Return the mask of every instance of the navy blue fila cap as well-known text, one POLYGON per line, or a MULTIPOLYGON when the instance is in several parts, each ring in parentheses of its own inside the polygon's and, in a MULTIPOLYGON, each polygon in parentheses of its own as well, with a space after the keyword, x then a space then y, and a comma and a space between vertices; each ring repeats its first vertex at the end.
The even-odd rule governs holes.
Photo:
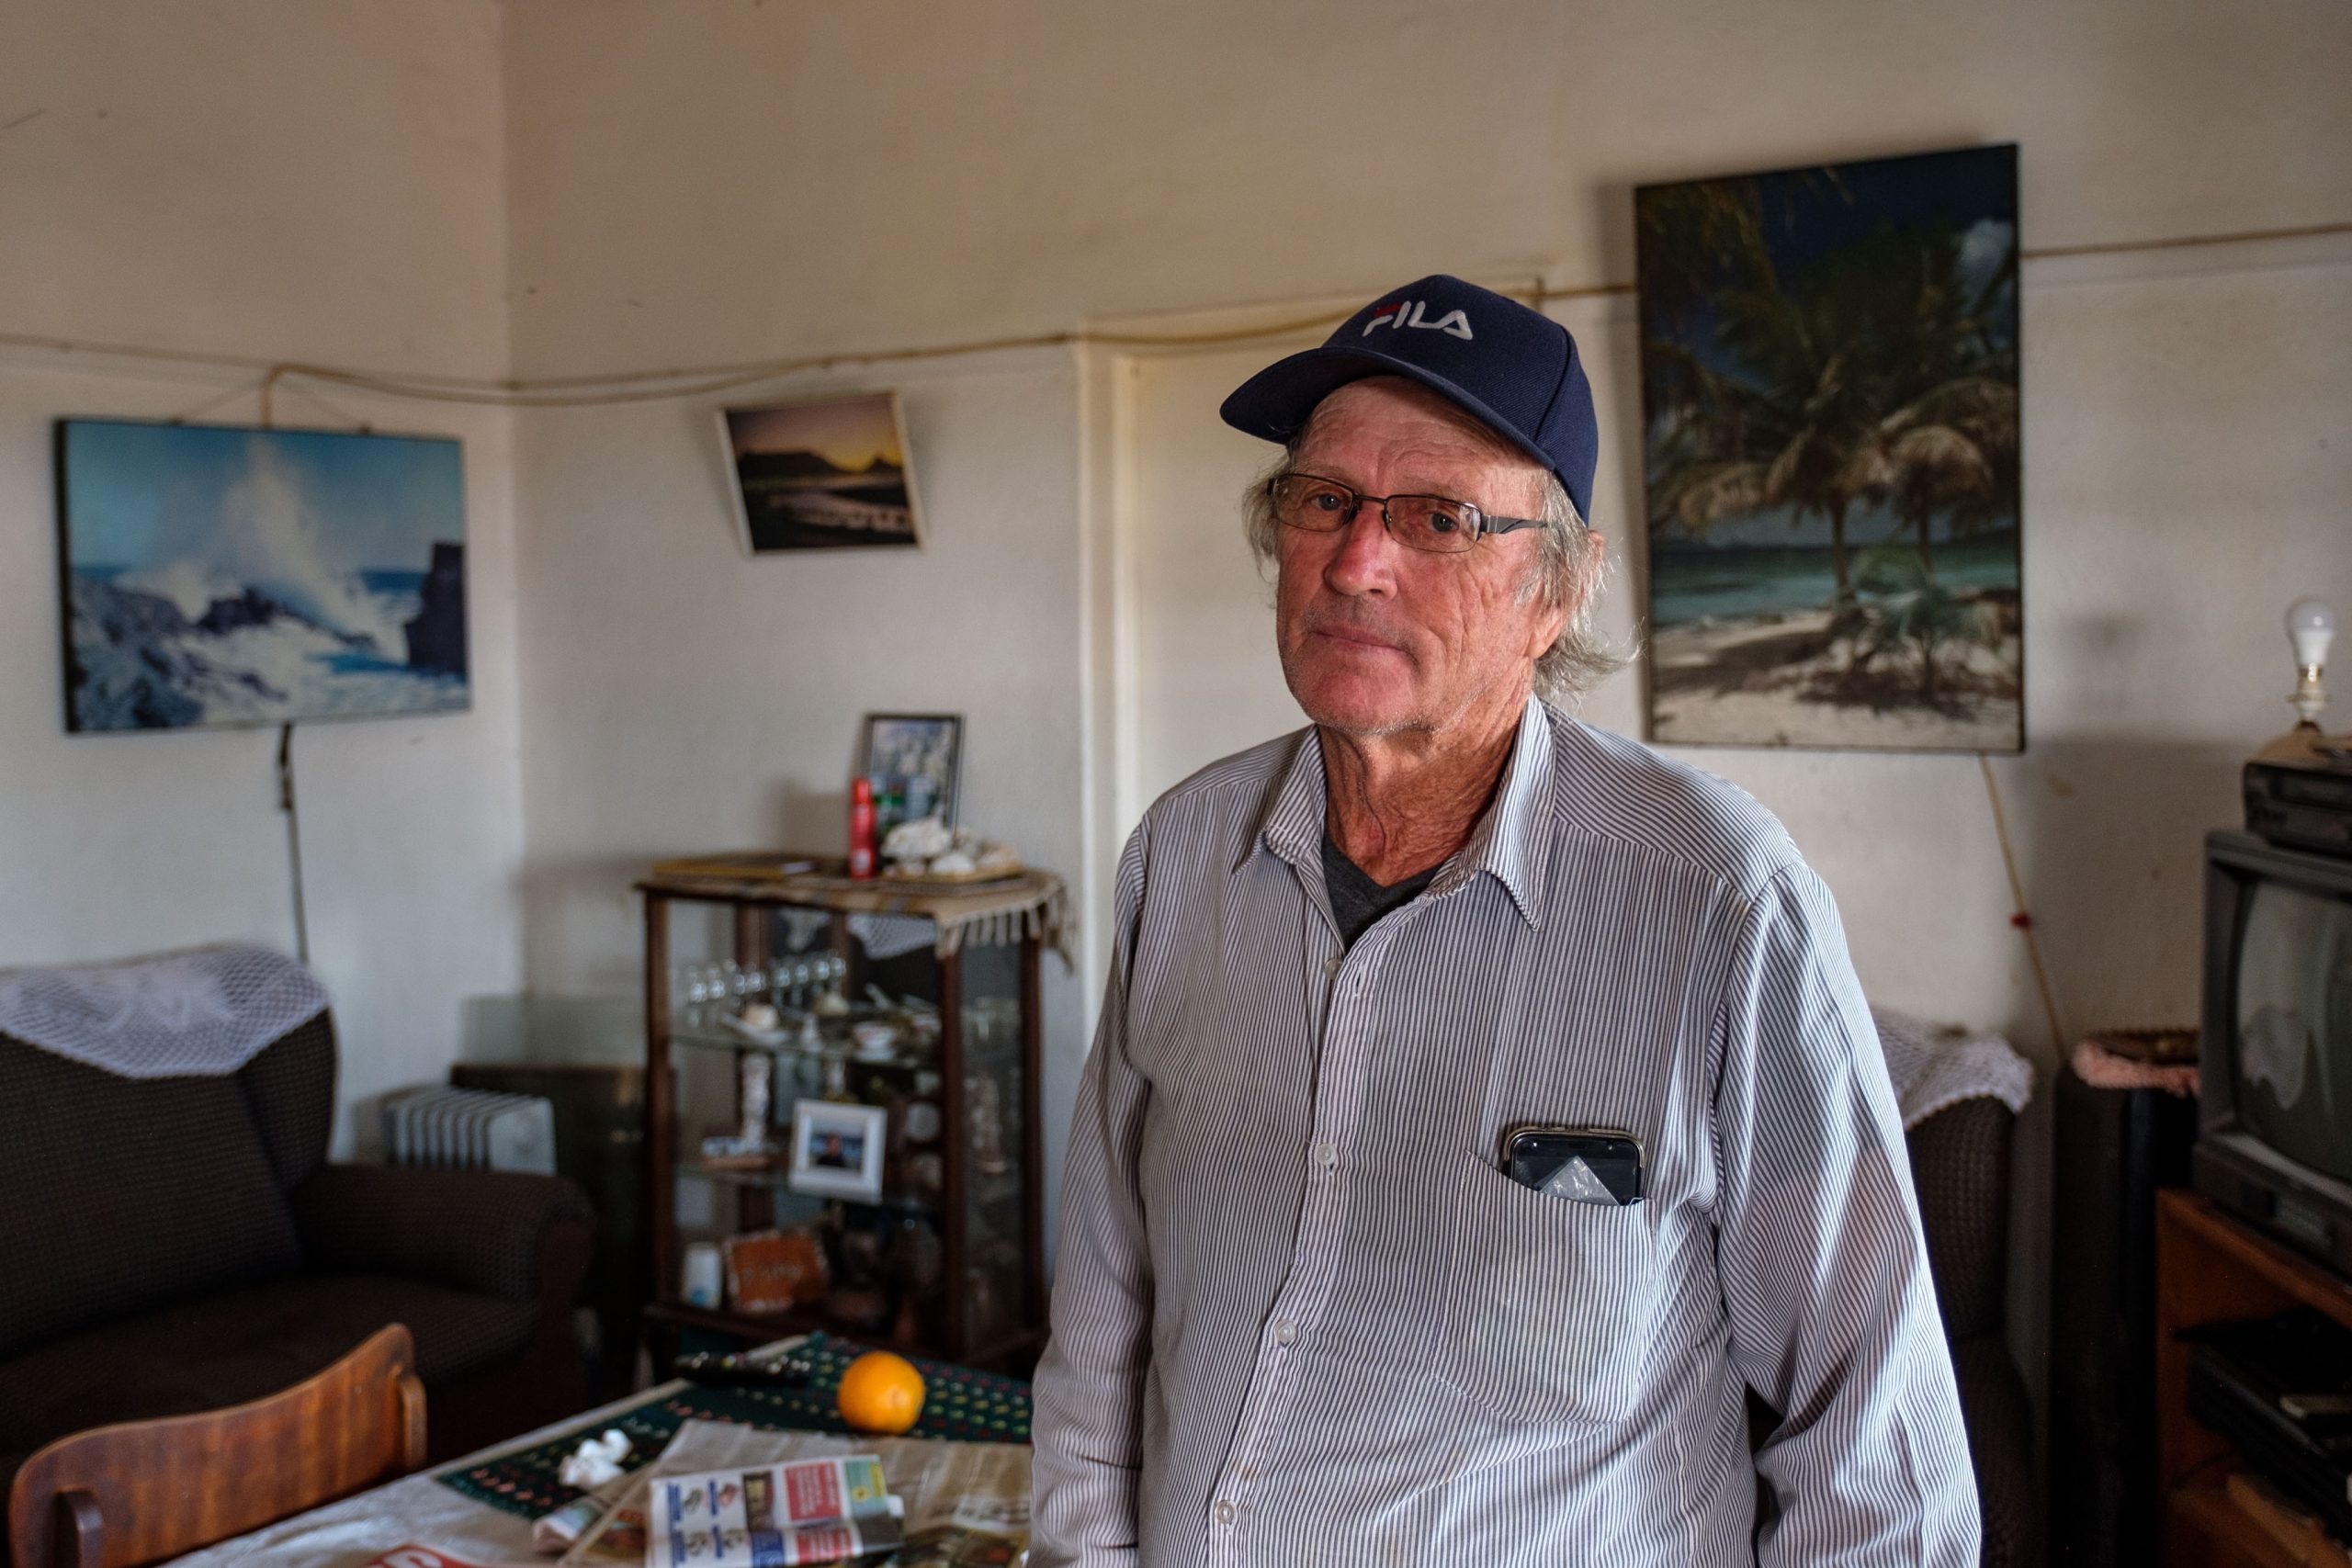
POLYGON ((1227 398, 1219 412, 1225 422, 1250 435, 1285 443, 1301 430, 1321 400, 1346 383, 1374 376, 1396 375, 1415 380, 1460 406, 1552 470, 1587 519, 1599 446, 1595 408, 1584 367, 1573 338, 1565 327, 1523 304, 1448 275, 1434 275, 1384 295, 1351 317, 1321 346, 1290 355, 1260 371, 1227 398))

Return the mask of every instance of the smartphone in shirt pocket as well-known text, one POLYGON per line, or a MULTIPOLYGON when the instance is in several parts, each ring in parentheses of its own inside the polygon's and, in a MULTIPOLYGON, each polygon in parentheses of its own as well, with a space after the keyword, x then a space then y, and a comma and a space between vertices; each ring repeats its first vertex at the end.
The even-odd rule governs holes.
POLYGON ((1644 1194, 1644 1154, 1638 1139, 1623 1129, 1521 1124, 1507 1131, 1502 1139, 1502 1169, 1514 1181, 1543 1195, 1603 1206, 1623 1206, 1640 1203, 1644 1194))

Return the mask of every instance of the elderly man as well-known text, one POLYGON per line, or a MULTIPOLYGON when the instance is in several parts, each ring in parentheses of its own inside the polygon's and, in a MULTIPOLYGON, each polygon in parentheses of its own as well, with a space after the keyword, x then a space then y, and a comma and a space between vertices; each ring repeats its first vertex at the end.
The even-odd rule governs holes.
POLYGON ((1587 378, 1566 330, 1509 299, 1441 275, 1368 305, 1321 346, 1274 364, 1231 395, 1223 417, 1285 451, 1249 500, 1251 542, 1275 564, 1278 653, 1311 728, 1209 766, 1148 809, 1120 864, 1114 966, 1069 1145, 1051 1346, 1036 1378, 1036 1564, 1973 1564, 1978 1529, 1970 1463, 1892 1093, 1831 899, 1770 815, 1733 787, 1569 718, 1546 703, 1607 667, 1588 633, 1602 545, 1585 526, 1598 438, 1587 378), (1777 1423, 1752 1455, 1745 1401, 1753 1388, 1777 1423))

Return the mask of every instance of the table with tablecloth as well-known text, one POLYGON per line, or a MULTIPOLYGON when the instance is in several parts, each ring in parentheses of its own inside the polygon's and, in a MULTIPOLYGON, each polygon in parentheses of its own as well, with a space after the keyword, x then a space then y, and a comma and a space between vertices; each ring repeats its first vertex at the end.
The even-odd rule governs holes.
MULTIPOLYGON (((582 1438, 614 1428, 629 1435, 638 1461, 650 1460, 685 1419, 730 1421, 774 1430, 848 1431, 833 1410, 832 1394, 842 1370, 864 1347, 817 1334, 777 1342, 753 1354, 764 1358, 792 1352, 813 1368, 806 1388, 705 1388, 681 1380, 631 1395, 435 1470, 421 1472, 175 1560, 179 1568, 212 1568, 264 1563, 296 1568, 360 1568, 388 1550, 413 1543, 481 1568, 543 1567, 551 1560, 533 1550, 532 1522, 579 1495, 555 1477, 559 1460, 582 1438)), ((1026 1442, 1030 1404, 1024 1382, 920 1360, 927 1384, 924 1411, 910 1436, 978 1441, 1026 1442)))

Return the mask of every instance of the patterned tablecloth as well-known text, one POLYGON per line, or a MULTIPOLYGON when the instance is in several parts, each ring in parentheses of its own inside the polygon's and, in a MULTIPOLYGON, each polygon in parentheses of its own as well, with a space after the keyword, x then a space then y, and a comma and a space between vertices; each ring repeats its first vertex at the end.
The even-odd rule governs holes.
MULTIPOLYGON (((287 1568, 359 1568, 389 1549, 414 1542, 481 1568, 543 1568, 548 1561, 531 1548, 530 1523, 577 1494, 554 1481, 555 1464, 583 1437, 615 1427, 629 1432, 639 1454, 650 1456, 688 1416, 736 1421, 774 1429, 847 1430, 831 1408, 840 1371, 863 1347, 814 1335, 765 1348, 796 1348, 816 1364, 817 1374, 808 1390, 716 1390, 673 1382, 546 1427, 437 1471, 424 1472, 175 1560, 178 1568, 221 1568, 250 1563, 287 1568)), ((927 1376, 926 1411, 912 1435, 1001 1441, 1026 1441, 1030 1406, 1025 1383, 934 1363, 918 1362, 927 1376)))

